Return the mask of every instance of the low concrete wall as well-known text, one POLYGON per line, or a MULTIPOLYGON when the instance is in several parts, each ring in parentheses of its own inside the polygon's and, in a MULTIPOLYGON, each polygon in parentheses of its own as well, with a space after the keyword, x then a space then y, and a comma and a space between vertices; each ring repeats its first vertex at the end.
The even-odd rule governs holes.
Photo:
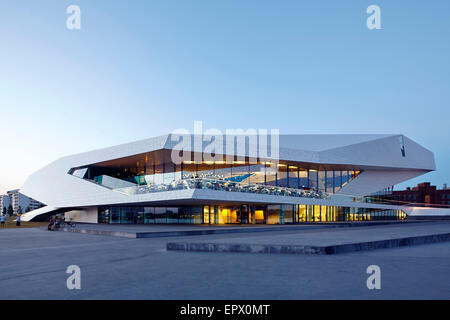
POLYGON ((450 233, 444 233, 440 234, 435 234, 419 236, 405 237, 401 238, 342 244, 324 246, 306 245, 255 244, 239 243, 211 243, 189 242, 170 242, 166 244, 166 250, 171 251, 201 252, 242 253, 286 254, 324 254, 326 255, 380 249, 419 245, 439 242, 450 241, 450 233))
POLYGON ((426 218, 428 219, 439 218, 439 217, 444 219, 446 218, 450 218, 450 208, 427 207, 404 207, 406 208, 402 209, 408 216, 408 220, 409 219, 416 217, 426 218))
POLYGON ((432 216, 428 215, 426 216, 409 216, 408 215, 407 220, 411 221, 412 220, 420 221, 419 220, 433 221, 438 220, 450 220, 450 216, 432 216))
POLYGON ((71 220, 75 222, 90 223, 98 223, 98 212, 97 207, 92 207, 94 208, 88 208, 84 210, 74 210, 66 212, 65 213, 65 219, 67 220, 71 220))

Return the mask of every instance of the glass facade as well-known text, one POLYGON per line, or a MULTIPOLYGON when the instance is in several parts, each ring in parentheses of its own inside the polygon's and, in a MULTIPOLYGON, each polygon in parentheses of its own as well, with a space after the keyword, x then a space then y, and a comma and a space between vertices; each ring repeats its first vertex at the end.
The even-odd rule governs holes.
MULTIPOLYGON (((326 168, 318 165, 288 161, 273 162, 260 159, 254 163, 247 158, 230 160, 225 157, 216 156, 214 161, 192 161, 185 161, 180 164, 174 164, 171 160, 171 150, 164 149, 70 169, 69 173, 76 177, 128 195, 188 189, 204 189, 220 191, 253 193, 270 195, 327 199, 358 176, 362 172, 350 167, 328 165, 326 168)), ((318 222, 353 221, 403 219, 405 214, 398 211, 363 209, 313 205, 261 205, 242 204, 233 206, 215 205, 167 207, 151 206, 108 206, 99 208, 98 219, 99 223, 142 224, 288 224, 318 222)), ((339 194, 334 197, 350 197, 351 201, 364 202, 374 202, 370 199, 358 198, 339 194)))
POLYGON ((126 206, 107 206, 98 208, 98 222, 112 224, 293 224, 327 222, 352 221, 397 220, 405 220, 406 214, 400 210, 389 210, 312 205, 266 205, 262 206, 250 205, 235 205, 231 206, 209 205, 199 206, 160 207, 126 206))
POLYGON ((159 150, 151 152, 94 164, 78 168, 72 168, 68 173, 81 178, 99 184, 114 190, 129 187, 147 186, 166 191, 168 186, 178 184, 190 179, 203 179, 238 183, 242 185, 260 185, 309 190, 317 192, 334 193, 338 191, 350 181, 358 176, 361 171, 349 170, 343 170, 339 168, 323 170, 319 168, 309 168, 294 162, 282 161, 275 163, 268 161, 259 161, 251 164, 248 158, 243 161, 226 161, 225 155, 221 161, 185 161, 178 165, 171 162, 171 150, 159 150))

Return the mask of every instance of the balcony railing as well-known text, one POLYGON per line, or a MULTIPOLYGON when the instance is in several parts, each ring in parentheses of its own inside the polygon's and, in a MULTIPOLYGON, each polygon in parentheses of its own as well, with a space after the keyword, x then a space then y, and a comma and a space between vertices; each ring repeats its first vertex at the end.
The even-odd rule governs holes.
POLYGON ((207 190, 248 193, 268 195, 296 197, 319 199, 328 199, 332 197, 336 200, 342 200, 348 202, 371 203, 375 204, 398 205, 393 201, 376 197, 362 196, 357 196, 331 193, 313 190, 292 188, 259 184, 250 184, 223 179, 193 178, 189 178, 181 180, 173 181, 169 183, 141 185, 121 188, 115 188, 111 190, 128 195, 135 195, 180 190, 207 190))
POLYGON ((301 197, 321 199, 329 198, 332 194, 319 191, 310 190, 258 184, 251 184, 241 183, 223 179, 190 178, 188 179, 180 180, 165 184, 158 184, 140 185, 129 187, 112 189, 115 191, 130 195, 134 195, 179 190, 191 190, 195 189, 208 190, 249 193, 282 196, 301 197))

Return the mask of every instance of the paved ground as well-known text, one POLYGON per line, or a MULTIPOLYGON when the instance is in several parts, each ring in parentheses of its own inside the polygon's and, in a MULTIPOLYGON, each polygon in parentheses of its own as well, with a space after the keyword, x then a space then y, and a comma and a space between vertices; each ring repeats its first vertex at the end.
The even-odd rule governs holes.
MULTIPOLYGON (((229 234, 167 238, 131 239, 60 232, 49 232, 36 229, 2 230, 0 234, 0 299, 381 299, 450 299, 450 242, 400 248, 326 256, 270 255, 179 252, 167 252, 164 246, 170 241, 214 240, 228 242, 237 234, 229 234), (66 285, 66 267, 74 264, 80 266, 82 274, 82 290, 67 290, 66 285), (366 286, 366 267, 373 264, 381 267, 381 290, 368 290, 366 286)), ((306 231, 258 232, 261 237, 277 237, 306 231)), ((255 237, 255 233, 239 234, 240 238, 255 237)), ((317 230, 324 239, 333 234, 317 230)), ((366 231, 373 228, 380 230, 386 226, 364 227, 366 231)))

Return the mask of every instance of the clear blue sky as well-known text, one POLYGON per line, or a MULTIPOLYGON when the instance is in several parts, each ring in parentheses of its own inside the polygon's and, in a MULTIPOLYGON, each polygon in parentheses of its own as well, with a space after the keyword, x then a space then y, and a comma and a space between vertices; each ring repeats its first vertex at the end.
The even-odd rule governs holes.
POLYGON ((402 185, 411 185, 421 181, 431 181, 439 186, 450 181, 450 107, 450 0, 418 1, 344 1, 186 0, 132 1, 116 0, 26 1, 16 0, 0 2, 0 193, 21 186, 27 176, 58 157, 167 133, 176 128, 192 129, 194 120, 203 120, 205 128, 279 128, 282 133, 402 133, 435 152, 438 170, 402 185), (366 9, 371 3, 381 6, 382 30, 368 30, 366 9), (68 30, 66 8, 72 4, 80 5, 82 30, 68 30))

